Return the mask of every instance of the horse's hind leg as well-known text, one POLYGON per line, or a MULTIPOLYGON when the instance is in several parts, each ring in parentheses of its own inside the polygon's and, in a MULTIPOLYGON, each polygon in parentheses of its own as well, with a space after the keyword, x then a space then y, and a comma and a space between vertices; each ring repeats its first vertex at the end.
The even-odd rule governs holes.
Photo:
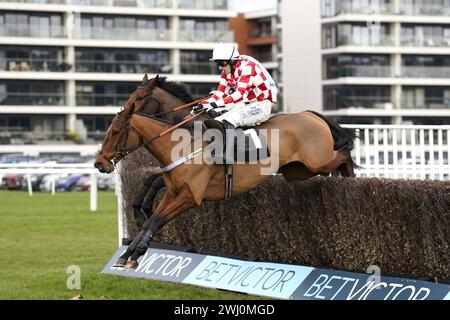
POLYGON ((153 206, 154 200, 159 190, 166 186, 163 178, 164 177, 160 176, 154 180, 149 191, 142 204, 141 208, 149 220, 153 213, 153 206))
POLYGON ((138 228, 141 229, 142 226, 148 218, 144 213, 142 209, 143 204, 145 199, 147 195, 151 190, 153 182, 159 177, 160 177, 160 174, 154 174, 147 178, 144 182, 144 188, 140 190, 140 191, 132 204, 135 221, 138 228))
POLYGON ((342 176, 345 177, 355 177, 354 168, 354 163, 350 153, 350 149, 346 148, 343 150, 341 149, 345 156, 345 160, 344 163, 340 165, 338 169, 342 176))
POLYGON ((354 170, 354 163, 349 150, 347 147, 339 149, 336 158, 337 164, 335 168, 332 171, 332 176, 336 177, 340 174, 343 177, 355 177, 354 170))

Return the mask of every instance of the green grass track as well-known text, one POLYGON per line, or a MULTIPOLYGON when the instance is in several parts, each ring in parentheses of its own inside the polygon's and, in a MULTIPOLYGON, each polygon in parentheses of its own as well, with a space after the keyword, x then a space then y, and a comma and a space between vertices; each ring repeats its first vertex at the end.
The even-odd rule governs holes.
POLYGON ((98 212, 89 211, 89 192, 75 192, 51 194, 36 192, 31 197, 25 191, 0 191, 0 299, 68 299, 81 294, 84 299, 253 299, 256 297, 171 283, 104 275, 100 273, 117 248, 118 244, 117 211, 117 200, 114 192, 98 192, 98 212), (66 282, 70 274, 66 273, 68 266, 77 265, 81 271, 81 290, 68 289, 66 282))

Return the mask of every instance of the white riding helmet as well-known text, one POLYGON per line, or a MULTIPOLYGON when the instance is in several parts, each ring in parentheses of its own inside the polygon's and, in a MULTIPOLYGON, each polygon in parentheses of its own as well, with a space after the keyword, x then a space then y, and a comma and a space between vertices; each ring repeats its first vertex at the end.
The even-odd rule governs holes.
POLYGON ((220 43, 214 48, 212 57, 209 61, 224 60, 232 60, 237 59, 240 55, 238 51, 232 43, 220 43))

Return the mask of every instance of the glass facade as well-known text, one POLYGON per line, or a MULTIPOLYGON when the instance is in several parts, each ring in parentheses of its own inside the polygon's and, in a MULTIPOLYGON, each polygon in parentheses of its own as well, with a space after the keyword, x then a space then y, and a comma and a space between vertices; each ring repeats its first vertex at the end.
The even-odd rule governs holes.
POLYGON ((35 144, 43 141, 54 140, 65 140, 65 118, 61 115, 23 115, 5 114, 0 117, 0 144, 35 144))
POLYGON ((400 0, 400 14, 409 15, 450 15, 450 0, 400 0))
POLYGON ((192 96, 194 99, 198 99, 203 98, 209 95, 210 92, 216 90, 218 85, 218 83, 185 83, 186 86, 188 91, 192 96))
POLYGON ((205 42, 209 42, 232 41, 232 34, 229 30, 228 21, 227 19, 220 19, 180 18, 180 32, 178 35, 180 41, 205 42))
POLYGON ((341 23, 339 24, 324 25, 322 28, 322 48, 324 49, 347 45, 370 46, 383 46, 394 45, 394 41, 390 33, 390 24, 380 24, 380 26, 376 28, 369 28, 366 23, 341 23))
POLYGON ((180 72, 183 74, 219 74, 220 71, 214 62, 208 60, 211 58, 211 50, 180 50, 180 72))
POLYGON ((450 86, 417 87, 409 86, 404 86, 402 92, 402 108, 437 109, 446 109, 450 108, 450 86))
POLYGON ((55 72, 68 71, 71 67, 65 62, 64 51, 63 47, 43 47, 13 46, 0 46, 0 71, 34 71, 55 72))
POLYGON ((54 105, 59 106, 63 106, 65 103, 64 88, 64 81, 48 81, 26 80, 0 80, 0 105, 17 105, 48 106, 54 105))
MULTIPOLYGON (((58 0, 61 1, 66 1, 71 4, 76 5, 83 5, 104 6, 112 6, 133 7, 156 8, 168 8, 172 7, 172 0, 58 0)), ((54 0, 49 0, 52 1, 54 0)))
POLYGON ((258 61, 263 62, 270 62, 275 61, 275 59, 272 50, 272 45, 259 45, 257 46, 252 46, 253 57, 255 57, 258 61))
POLYGON ((96 141, 102 141, 104 136, 105 131, 108 129, 111 123, 114 116, 112 115, 78 115, 76 118, 82 120, 85 127, 87 131, 87 137, 96 141))
POLYGON ((63 29, 63 17, 62 13, 23 12, 14 12, 4 11, 0 13, 0 37, 33 37, 56 38, 65 37, 66 35, 63 29))
POLYGON ((383 109, 393 108, 391 101, 390 86, 352 85, 343 85, 341 86, 325 86, 323 90, 323 98, 325 110, 336 110, 344 108, 360 108, 383 109))
POLYGON ((407 55, 402 55, 402 76, 407 77, 417 77, 440 78, 450 78, 450 56, 441 55, 437 56, 408 55, 407 55))
POLYGON ((111 82, 88 82, 80 81, 76 83, 76 102, 78 106, 123 106, 128 99, 131 93, 136 90, 137 86, 141 83, 129 83, 123 82, 119 83, 111 82))
POLYGON ((75 25, 80 27, 75 30, 74 36, 78 38, 87 39, 101 39, 124 40, 166 41, 170 40, 168 26, 168 17, 138 16, 126 16, 90 14, 84 14, 80 16, 76 17, 75 25))
POLYGON ((339 55, 327 56, 324 58, 323 79, 334 79, 342 77, 391 77, 390 66, 390 59, 389 55, 374 55, 352 54, 339 55))
POLYGON ((402 24, 401 29, 401 36, 400 38, 402 46, 408 46, 431 47, 450 47, 450 25, 434 25, 406 24, 402 24))
POLYGON ((226 0, 176 0, 178 8, 189 9, 213 10, 227 10, 228 8, 228 1, 226 0))
POLYGON ((152 50, 118 49, 96 48, 76 48, 75 55, 75 68, 77 72, 90 72, 123 73, 166 73, 171 71, 169 59, 169 50, 152 50))
POLYGON ((394 13, 393 1, 387 0, 321 0, 321 13, 322 17, 332 17, 341 14, 372 14, 376 13, 385 14, 390 14, 394 13))

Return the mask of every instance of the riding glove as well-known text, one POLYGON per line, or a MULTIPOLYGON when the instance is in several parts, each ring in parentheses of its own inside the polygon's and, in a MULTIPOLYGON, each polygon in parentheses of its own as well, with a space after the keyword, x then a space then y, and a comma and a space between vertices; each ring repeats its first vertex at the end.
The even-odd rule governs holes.
POLYGON ((195 114, 198 113, 203 110, 207 110, 205 111, 207 112, 217 107, 216 103, 214 102, 210 102, 212 103, 203 104, 199 104, 193 107, 191 114, 195 114))

